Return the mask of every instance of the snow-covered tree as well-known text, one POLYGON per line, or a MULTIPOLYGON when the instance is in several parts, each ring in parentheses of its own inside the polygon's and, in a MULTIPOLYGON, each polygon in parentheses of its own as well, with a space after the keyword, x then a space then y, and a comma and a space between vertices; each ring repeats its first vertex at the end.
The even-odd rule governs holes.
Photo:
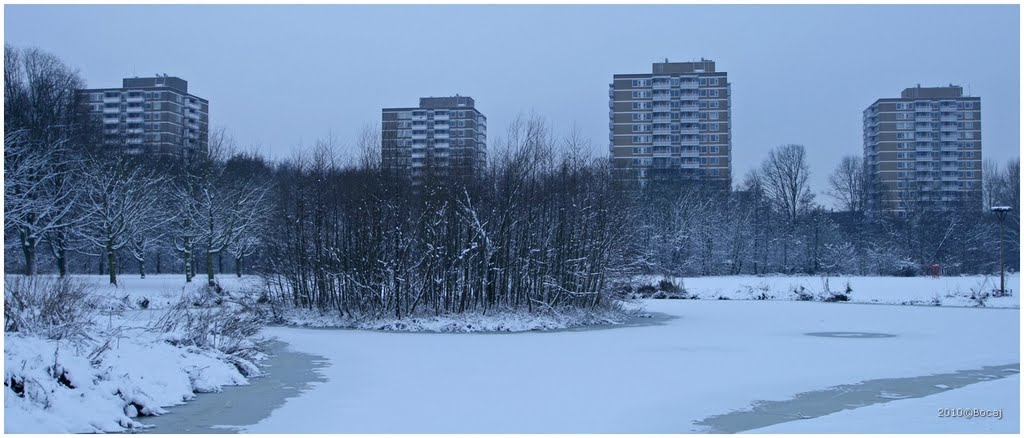
POLYGON ((85 220, 77 230, 78 235, 91 247, 99 250, 101 255, 107 258, 110 283, 117 284, 118 252, 125 248, 136 250, 145 250, 147 242, 157 238, 160 229, 168 222, 174 220, 174 215, 160 208, 162 201, 167 195, 162 189, 165 181, 154 172, 127 155, 112 154, 92 156, 87 163, 88 171, 83 173, 79 189, 82 193, 81 200, 85 220))

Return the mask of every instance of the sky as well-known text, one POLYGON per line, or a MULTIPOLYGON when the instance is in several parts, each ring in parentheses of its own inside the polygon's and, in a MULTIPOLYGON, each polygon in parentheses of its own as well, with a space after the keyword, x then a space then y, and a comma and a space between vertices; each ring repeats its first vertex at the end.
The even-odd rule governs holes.
POLYGON ((532 112, 544 116, 561 135, 575 125, 591 143, 595 154, 608 154, 608 86, 613 74, 650 73, 651 62, 712 59, 732 82, 734 185, 765 158, 772 147, 793 142, 808 149, 812 186, 820 203, 832 204, 824 193, 827 178, 843 155, 862 155, 862 111, 879 97, 897 97, 905 87, 957 84, 982 100, 983 156, 1002 162, 1020 155, 1020 17, 1018 5, 501 5, 5 5, 5 42, 50 51, 78 70, 89 87, 120 87, 121 78, 165 73, 188 80, 190 93, 210 100, 210 125, 226 128, 243 147, 254 148, 274 158, 283 158, 330 135, 351 146, 364 125, 379 124, 381 107, 417 106, 419 96, 471 95, 488 119, 488 141, 492 146, 515 116, 532 112))

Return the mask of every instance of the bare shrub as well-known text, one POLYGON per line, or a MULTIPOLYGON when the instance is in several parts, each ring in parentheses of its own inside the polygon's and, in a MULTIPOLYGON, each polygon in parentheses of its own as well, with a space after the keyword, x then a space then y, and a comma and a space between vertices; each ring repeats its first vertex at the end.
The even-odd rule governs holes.
POLYGON ((75 280, 40 276, 6 276, 4 282, 5 295, 4 318, 5 332, 19 332, 40 335, 53 340, 78 340, 89 339, 87 332, 88 328, 93 325, 98 308, 90 286, 75 280))
POLYGON ((258 369, 253 363, 260 358, 259 345, 260 341, 254 338, 264 325, 263 319, 252 313, 251 309, 234 302, 220 302, 214 306, 199 307, 196 303, 209 302, 196 294, 186 294, 170 308, 153 324, 152 329, 167 334, 167 341, 175 345, 192 346, 207 349, 213 349, 225 354, 228 361, 235 365, 243 375, 250 376, 258 373, 258 369))

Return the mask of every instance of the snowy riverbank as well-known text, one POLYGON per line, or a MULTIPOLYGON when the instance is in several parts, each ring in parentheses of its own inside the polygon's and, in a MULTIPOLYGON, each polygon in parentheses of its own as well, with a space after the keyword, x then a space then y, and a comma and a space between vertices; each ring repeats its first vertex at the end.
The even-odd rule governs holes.
MULTIPOLYGON (((204 293, 202 283, 186 284, 182 278, 124 279, 119 287, 98 284, 100 280, 85 276, 73 279, 91 286, 73 301, 53 299, 51 304, 67 308, 60 316, 48 316, 35 305, 5 315, 6 322, 18 321, 17 331, 5 331, 4 342, 5 419, 4 431, 10 433, 88 433, 124 431, 146 427, 146 416, 165 414, 166 408, 192 400, 196 393, 216 392, 227 386, 248 384, 247 377, 260 375, 256 364, 263 356, 255 350, 255 340, 230 324, 239 322, 239 311, 225 294, 204 293), (74 332, 60 330, 71 323, 77 328, 74 332), (67 309, 73 309, 77 316, 71 317, 67 309)), ((11 287, 18 287, 17 279, 9 276, 5 288, 7 302, 12 303, 11 287)), ((53 278, 40 277, 43 284, 52 284, 53 278)), ((241 284, 228 282, 227 288, 236 288, 241 284)), ((33 292, 48 290, 41 285, 33 292)))
POLYGON ((1006 275, 1005 288, 1013 294, 1001 297, 993 296, 993 292, 999 288, 999 276, 910 277, 847 276, 790 276, 776 275, 754 276, 745 275, 737 276, 689 277, 642 276, 635 278, 631 285, 633 291, 646 285, 650 293, 657 293, 661 280, 666 280, 684 292, 687 299, 716 300, 827 301, 833 294, 844 294, 850 303, 967 307, 994 307, 1019 308, 1021 286, 1019 273, 1011 273, 1006 275))

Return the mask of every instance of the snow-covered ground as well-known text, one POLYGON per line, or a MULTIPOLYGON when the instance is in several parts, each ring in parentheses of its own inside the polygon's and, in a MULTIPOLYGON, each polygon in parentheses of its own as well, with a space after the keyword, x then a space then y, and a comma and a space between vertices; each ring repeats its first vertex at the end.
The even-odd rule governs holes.
POLYGON ((1003 379, 979 383, 922 398, 900 400, 849 410, 811 419, 788 422, 753 430, 748 433, 847 433, 866 434, 889 433, 923 433, 932 434, 955 433, 1018 433, 1020 424, 1020 376, 1016 375, 1003 379))
MULTIPOLYGON (((320 371, 328 380, 286 403, 258 424, 241 427, 245 432, 272 433, 682 433, 707 430, 693 423, 705 418, 747 408, 756 400, 784 400, 796 394, 871 379, 921 376, 1019 362, 1019 309, 867 305, 840 303, 763 301, 648 300, 648 309, 677 317, 661 324, 605 330, 507 334, 431 334, 269 327, 265 332, 287 342, 292 350, 325 356, 331 364, 320 371), (873 338, 831 338, 808 336, 804 333, 832 331, 888 333, 896 336, 873 338)), ((990 382, 1018 396, 1018 381, 1004 379, 990 382)), ((952 407, 971 407, 980 402, 970 395, 959 401, 950 393, 952 407)), ((933 421, 934 411, 906 420, 911 431, 916 421, 933 421)), ((1017 406, 998 406, 1006 397, 977 407, 1010 410, 1017 406)), ((1004 430, 1017 431, 1019 424, 1006 421, 1004 430)))
MULTIPOLYGON (((854 303, 793 302, 792 287, 821 292, 820 277, 713 277, 684 279, 685 288, 701 300, 632 300, 652 311, 673 317, 650 319, 651 324, 610 329, 500 334, 407 333, 279 327, 264 328, 264 335, 279 337, 291 350, 326 357, 328 364, 318 371, 325 377, 254 425, 231 425, 248 432, 569 433, 670 433, 707 431, 695 421, 747 408, 758 400, 786 400, 798 394, 873 379, 911 377, 1019 363, 1019 297, 991 298, 979 309, 962 294, 982 289, 983 277, 916 278, 832 277, 829 289, 841 291, 849 280, 854 303), (831 338, 804 335, 813 332, 869 332, 896 335, 874 338, 831 338), (914 304, 919 306, 863 305, 856 302, 914 304), (773 296, 756 302, 754 293, 773 296), (937 295, 942 307, 928 304, 937 295)), ((133 399, 153 413, 188 399, 195 393, 247 382, 245 378, 217 352, 176 347, 164 341, 175 336, 150 329, 165 309, 205 283, 203 276, 186 286, 181 275, 152 276, 144 280, 126 274, 118 287, 106 285, 106 276, 77 277, 96 286, 95 294, 112 310, 97 318, 97 342, 73 346, 5 333, 5 381, 18 374, 35 401, 17 396, 9 385, 5 390, 5 432, 77 432, 112 431, 147 420, 133 417, 124 400, 133 399), (99 360, 90 363, 89 356, 105 340, 115 341, 99 360), (48 369, 57 350, 58 371, 73 388, 59 382, 48 369)), ((869 422, 877 416, 878 432, 897 417, 874 413, 887 406, 905 406, 907 432, 1017 432, 1019 425, 1007 400, 1019 398, 1018 380, 1009 377, 918 399, 907 399, 774 426, 767 431, 845 432, 849 422, 869 422), (1004 420, 941 418, 921 406, 937 405, 952 408, 1004 409, 1004 420)), ((259 286, 259 278, 220 276, 221 286, 232 291, 259 286)), ((485 330, 495 324, 525 330, 533 327, 520 321, 474 321, 485 330)), ((452 321, 423 321, 422 330, 441 330, 452 321)), ((1008 278, 1008 288, 1019 291, 1019 275, 1008 278)))
MULTIPOLYGON (((122 276, 118 286, 109 285, 106 276, 75 276, 75 280, 94 285, 89 298, 96 303, 92 317, 93 325, 86 330, 87 338, 59 341, 20 332, 4 333, 4 431, 8 433, 83 433, 120 431, 126 428, 144 427, 145 419, 136 415, 164 414, 166 407, 180 404, 193 398, 195 393, 220 391, 224 386, 246 384, 247 380, 240 371, 239 361, 250 375, 259 375, 255 366, 246 359, 228 355, 213 348, 200 348, 180 340, 185 334, 177 330, 163 330, 158 326, 164 313, 184 295, 194 293, 204 284, 204 278, 187 285, 183 276, 164 275, 141 279, 136 276, 122 276), (144 299, 149 301, 145 307, 138 303, 144 299)), ((221 284, 227 289, 237 289, 245 285, 244 281, 227 278, 221 284)))
MULTIPOLYGON (((838 276, 728 276, 673 278, 676 283, 684 288, 689 295, 697 295, 701 300, 722 298, 746 300, 762 298, 769 300, 796 300, 796 291, 805 291, 819 301, 825 294, 825 280, 828 280, 828 290, 834 292, 844 292, 848 284, 852 291, 848 295, 851 302, 861 303, 960 306, 978 307, 978 301, 970 296, 977 297, 982 291, 990 294, 999 288, 999 276, 904 277, 838 276)), ((1020 308, 1020 273, 1011 273, 1005 277, 1005 287, 1013 296, 1001 297, 989 297, 984 300, 984 307, 1007 307, 1020 308)), ((664 276, 645 276, 637 279, 638 283, 656 285, 664 276)))

